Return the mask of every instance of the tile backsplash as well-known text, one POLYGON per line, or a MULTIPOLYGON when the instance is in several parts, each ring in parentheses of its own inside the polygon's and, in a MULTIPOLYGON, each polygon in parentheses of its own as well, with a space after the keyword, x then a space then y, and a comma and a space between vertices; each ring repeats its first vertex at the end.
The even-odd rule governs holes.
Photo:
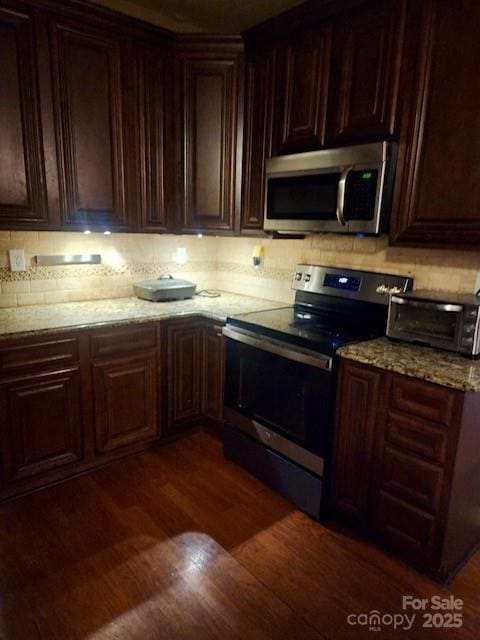
POLYGON ((480 253, 398 248, 388 247, 386 238, 363 238, 329 235, 314 235, 302 240, 277 240, 253 238, 207 237, 143 234, 115 234, 109 235, 54 232, 0 232, 0 307, 131 296, 133 283, 165 273, 171 273, 196 282, 199 289, 214 288, 271 299, 283 303, 290 303, 293 298, 290 281, 294 265, 301 262, 363 269, 414 276, 415 287, 473 293, 480 266, 480 253), (38 267, 33 264, 34 255, 68 254, 101 253, 103 264, 38 267), (27 272, 11 272, 8 265, 8 249, 24 249, 27 257, 27 272), (252 251, 256 244, 264 244, 265 260, 257 270, 252 266, 252 251), (185 247, 187 256, 187 264, 177 264, 174 257, 177 247, 185 247))
POLYGON ((217 288, 243 293, 288 303, 293 300, 293 293, 290 287, 292 272, 296 263, 305 263, 361 269, 410 276, 415 279, 414 287, 468 293, 474 292, 477 275, 480 269, 480 252, 466 252, 388 247, 388 238, 361 238, 328 234, 310 236, 302 240, 264 240, 265 260, 261 268, 253 269, 251 256, 254 247, 261 240, 250 238, 219 238, 217 252, 217 288))
POLYGON ((0 307, 6 307, 72 301, 78 301, 132 296, 134 282, 157 277, 163 273, 171 273, 196 282, 199 288, 211 288, 216 285, 216 238, 200 238, 189 236, 142 234, 115 234, 111 235, 52 232, 13 232, 0 232, 0 307), (102 265, 34 266, 33 259, 35 255, 79 254, 98 253, 102 255, 102 265), (28 269, 24 272, 11 272, 8 265, 8 249, 25 249, 28 269), (175 262, 174 256, 178 247, 186 247, 187 263, 180 265, 175 262))

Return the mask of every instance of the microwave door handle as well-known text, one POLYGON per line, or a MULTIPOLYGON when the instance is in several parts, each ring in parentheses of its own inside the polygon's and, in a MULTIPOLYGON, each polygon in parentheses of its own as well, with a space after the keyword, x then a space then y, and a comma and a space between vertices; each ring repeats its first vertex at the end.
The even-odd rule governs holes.
POLYGON ((463 306, 461 305, 445 303, 437 303, 426 301, 420 301, 410 300, 406 298, 402 298, 395 296, 391 296, 391 302, 393 303, 410 306, 417 307, 433 309, 442 311, 455 312, 460 312, 463 310, 463 306))
POLYGON ((342 226, 346 226, 346 221, 344 215, 345 195, 345 191, 346 181, 348 174, 352 168, 352 165, 342 170, 340 178, 338 185, 337 197, 337 201, 336 216, 338 221, 342 226))

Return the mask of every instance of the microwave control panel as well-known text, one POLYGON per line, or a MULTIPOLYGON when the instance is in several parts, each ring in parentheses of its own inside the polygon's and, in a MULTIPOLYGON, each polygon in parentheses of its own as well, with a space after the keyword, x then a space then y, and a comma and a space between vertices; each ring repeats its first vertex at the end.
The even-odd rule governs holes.
POLYGON ((344 215, 346 220, 358 221, 365 220, 370 220, 374 219, 378 177, 378 169, 373 169, 369 170, 353 170, 349 172, 346 182, 344 215))

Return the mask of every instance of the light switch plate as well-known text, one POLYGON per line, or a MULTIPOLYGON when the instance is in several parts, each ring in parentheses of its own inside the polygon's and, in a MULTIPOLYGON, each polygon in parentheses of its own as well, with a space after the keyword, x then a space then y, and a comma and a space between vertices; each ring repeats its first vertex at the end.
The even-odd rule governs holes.
POLYGON ((26 265, 25 252, 22 248, 18 250, 9 250, 10 268, 12 272, 19 272, 26 271, 26 265))

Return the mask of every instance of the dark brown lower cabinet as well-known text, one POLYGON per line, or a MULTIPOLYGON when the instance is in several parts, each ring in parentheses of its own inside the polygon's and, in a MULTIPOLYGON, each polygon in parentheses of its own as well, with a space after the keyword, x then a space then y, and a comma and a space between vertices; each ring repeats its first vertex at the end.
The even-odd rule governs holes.
POLYGON ((158 334, 158 325, 151 322, 96 330, 90 335, 90 356, 92 360, 92 378, 94 405, 93 409, 96 453, 103 454, 147 442, 160 436, 159 392, 160 384, 158 334))
POLYGON ((349 429, 336 429, 336 458, 334 496, 336 506, 350 519, 359 523, 365 519, 368 501, 369 478, 372 461, 376 416, 381 377, 380 371, 359 366, 351 365, 341 369, 337 407, 338 420, 341 425, 348 424, 349 429))
POLYGON ((373 538, 441 581, 448 580, 480 542, 480 526, 477 515, 480 509, 480 478, 477 471, 480 464, 480 434, 478 428, 478 416, 480 412, 480 394, 467 393, 344 360, 340 368, 340 381, 334 453, 333 504, 337 514, 370 533, 373 538))
POLYGON ((164 329, 164 340, 167 346, 167 377, 168 431, 172 433, 183 429, 204 418, 215 425, 221 421, 223 402, 224 364, 224 339, 221 333, 221 325, 195 318, 168 321, 164 329))
POLYGON ((205 325, 203 332, 203 382, 202 405, 202 414, 211 420, 215 423, 220 423, 222 417, 223 403, 224 376, 225 358, 225 350, 224 339, 222 335, 222 326, 209 323, 205 325))
POLYGON ((157 391, 157 354, 153 352, 123 360, 94 364, 95 429, 96 447, 98 452, 106 452, 154 438, 159 435, 159 427, 157 409, 158 396, 157 391))
POLYGON ((187 426, 201 416, 202 350, 202 326, 200 321, 196 319, 189 319, 185 320, 176 320, 166 323, 164 337, 167 347, 167 387, 168 413, 167 428, 169 432, 174 432, 187 426))
POLYGON ((203 422, 218 424, 221 420, 223 393, 224 348, 220 325, 199 317, 158 322, 144 322, 123 326, 81 330, 65 333, 0 341, 0 501, 65 479, 146 448, 166 436, 173 435, 203 422))
POLYGON ((2 481, 5 486, 31 482, 35 484, 36 480, 55 470, 62 468, 67 470, 74 468, 83 458, 84 425, 82 415, 80 379, 79 367, 70 367, 61 370, 33 373, 3 383, 0 387, 0 421, 2 481))

